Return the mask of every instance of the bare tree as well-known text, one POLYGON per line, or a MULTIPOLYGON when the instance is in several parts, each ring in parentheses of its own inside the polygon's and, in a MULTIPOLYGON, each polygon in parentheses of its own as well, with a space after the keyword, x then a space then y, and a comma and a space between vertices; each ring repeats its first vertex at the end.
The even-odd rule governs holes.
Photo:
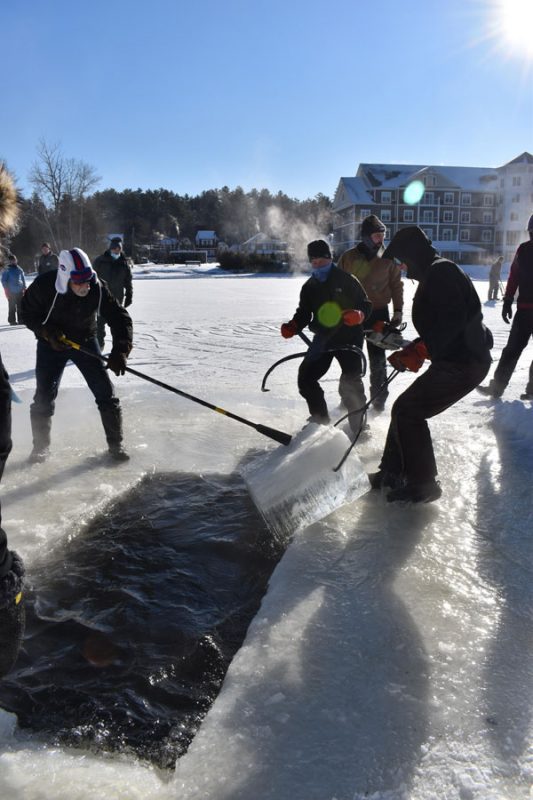
POLYGON ((44 223, 51 232, 55 247, 58 248, 63 236, 67 236, 71 244, 76 233, 78 244, 83 244, 84 203, 87 197, 101 180, 92 166, 80 160, 64 157, 59 143, 50 144, 44 139, 40 139, 37 148, 37 159, 30 168, 29 179, 35 195, 41 202, 44 223))

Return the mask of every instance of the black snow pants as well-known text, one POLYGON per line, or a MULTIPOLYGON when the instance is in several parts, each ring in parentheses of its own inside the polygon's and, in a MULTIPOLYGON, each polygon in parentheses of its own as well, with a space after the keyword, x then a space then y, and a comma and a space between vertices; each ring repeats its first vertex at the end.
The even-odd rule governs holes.
POLYGON ((403 477, 408 484, 419 484, 434 480, 437 474, 437 469, 429 427, 426 420, 441 413, 472 391, 484 378, 490 369, 490 359, 485 362, 471 361, 465 363, 442 361, 435 362, 398 397, 391 409, 391 421, 381 462, 380 469, 403 477))
MULTIPOLYGON (((503 350, 491 384, 499 393, 503 393, 509 382, 519 359, 533 333, 533 309, 517 309, 513 321, 507 344, 503 350)), ((533 361, 529 369, 529 379, 525 391, 533 395, 533 361)))

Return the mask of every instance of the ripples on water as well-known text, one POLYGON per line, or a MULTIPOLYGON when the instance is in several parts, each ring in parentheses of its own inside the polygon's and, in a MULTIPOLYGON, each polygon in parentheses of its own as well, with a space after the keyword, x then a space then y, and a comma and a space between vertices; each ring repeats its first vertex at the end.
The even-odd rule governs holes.
POLYGON ((27 597, 27 625, 25 643, 14 672, 0 686, 0 705, 17 714, 20 726, 36 731, 48 741, 100 750, 131 752, 162 767, 172 767, 176 759, 186 751, 202 719, 218 692, 232 657, 241 644, 282 551, 268 534, 240 479, 232 476, 203 477, 188 475, 162 474, 145 479, 136 489, 112 505, 76 537, 52 553, 29 577, 33 586, 27 597))

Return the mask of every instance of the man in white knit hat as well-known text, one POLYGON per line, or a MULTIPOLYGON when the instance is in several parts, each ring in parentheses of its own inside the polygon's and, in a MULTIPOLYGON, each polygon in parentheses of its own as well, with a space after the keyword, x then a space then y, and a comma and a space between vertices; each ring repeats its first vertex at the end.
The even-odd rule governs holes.
POLYGON ((106 366, 118 376, 125 374, 126 361, 132 346, 132 321, 127 311, 114 299, 105 282, 99 280, 86 253, 79 248, 60 251, 59 268, 38 276, 23 296, 23 323, 35 333, 37 339, 36 390, 30 410, 33 438, 33 449, 29 460, 35 464, 44 461, 49 455, 51 424, 60 383, 65 366, 70 359, 79 369, 93 394, 100 413, 111 457, 119 462, 130 458, 122 445, 122 415, 119 401, 103 362, 93 356, 101 354, 97 339, 97 315, 101 315, 110 327, 114 343, 106 366), (65 344, 64 337, 75 342, 94 355, 90 355, 65 344))

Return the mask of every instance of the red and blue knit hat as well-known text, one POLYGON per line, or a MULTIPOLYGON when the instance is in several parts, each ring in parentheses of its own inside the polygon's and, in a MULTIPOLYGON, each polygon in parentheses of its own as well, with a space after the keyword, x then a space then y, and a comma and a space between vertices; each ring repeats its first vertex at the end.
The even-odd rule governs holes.
POLYGON ((59 264, 55 287, 57 292, 61 294, 65 294, 68 287, 68 281, 70 280, 74 283, 83 283, 91 281, 96 274, 92 268, 90 260, 86 253, 80 248, 75 247, 70 250, 62 250, 59 255, 59 264))

